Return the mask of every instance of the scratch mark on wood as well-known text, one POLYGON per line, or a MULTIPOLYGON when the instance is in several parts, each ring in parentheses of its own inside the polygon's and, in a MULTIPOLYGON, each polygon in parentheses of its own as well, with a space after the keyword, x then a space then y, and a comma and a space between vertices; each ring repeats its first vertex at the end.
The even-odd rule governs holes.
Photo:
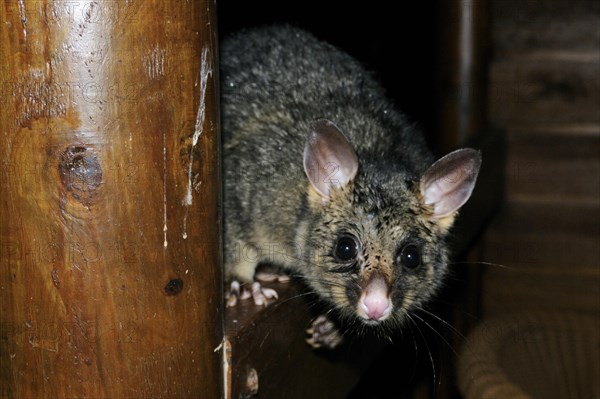
POLYGON ((147 76, 151 79, 158 79, 164 77, 165 73, 165 60, 169 60, 164 49, 160 49, 157 44, 154 49, 148 55, 144 57, 144 62, 146 69, 147 76))
POLYGON ((231 385, 232 381, 231 358, 231 354, 232 348, 230 340, 226 337, 223 337, 222 357, 223 367, 223 391, 225 399, 231 399, 231 385))
POLYGON ((57 288, 61 287, 60 286, 60 282, 59 278, 58 271, 57 269, 53 269, 51 272, 52 282, 53 280, 53 285, 57 288))
POLYGON ((188 171, 188 188, 186 196, 183 203, 188 206, 192 204, 192 170, 194 153, 194 149, 202 133, 202 129, 205 117, 206 99, 206 89, 208 78, 212 73, 212 69, 208 63, 208 48, 204 48, 202 54, 200 77, 200 102, 197 114, 194 133, 192 139, 192 146, 190 152, 190 159, 188 171))
MULTIPOLYGON (((206 93, 208 78, 212 75, 213 71, 208 56, 209 47, 204 47, 202 53, 200 75, 200 99, 194 131, 192 139, 192 144, 190 150, 190 157, 188 169, 188 185, 186 194, 182 204, 188 207, 192 205, 193 199, 192 191, 193 192, 193 170, 194 153, 195 147, 202 133, 206 110, 206 93)), ((186 211, 183 224, 183 238, 187 239, 187 223, 188 211, 186 211)))
POLYGON ((23 31, 24 47, 26 50, 27 46, 27 13, 26 8, 24 2, 24 0, 19 0, 19 11, 21 22, 23 27, 23 31))
POLYGON ((165 249, 168 245, 167 236, 167 229, 168 231, 167 222, 167 167, 166 144, 166 133, 167 132, 163 131, 163 223, 164 221, 163 230, 163 236, 164 240, 163 243, 165 249))
POLYGON ((4 88, 9 96, 15 99, 16 113, 16 118, 15 122, 17 127, 31 127, 32 121, 43 118, 47 119, 65 117, 67 113, 68 105, 68 95, 69 87, 67 83, 58 83, 49 81, 42 70, 36 69, 32 69, 26 74, 17 78, 14 82, 4 82, 4 88))

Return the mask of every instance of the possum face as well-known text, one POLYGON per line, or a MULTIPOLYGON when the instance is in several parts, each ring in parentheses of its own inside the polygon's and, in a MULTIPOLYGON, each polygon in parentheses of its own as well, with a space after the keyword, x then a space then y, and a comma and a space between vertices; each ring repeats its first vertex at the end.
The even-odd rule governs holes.
POLYGON ((368 325, 391 324, 401 324, 406 314, 430 298, 442 282, 446 269, 447 258, 444 229, 430 221, 431 213, 429 209, 420 205, 417 195, 409 195, 402 189, 397 196, 388 197, 372 186, 365 187, 361 178, 343 188, 334 190, 328 202, 315 205, 320 207, 308 233, 311 241, 307 245, 312 266, 306 271, 308 284, 332 304, 344 318, 356 319, 368 325))
POLYGON ((386 165, 382 162, 381 173, 377 173, 377 165, 366 165, 359 171, 359 162, 351 145, 335 125, 328 121, 318 121, 306 144, 304 156, 305 171, 309 180, 308 197, 313 216, 303 244, 309 262, 304 274, 309 285, 336 308, 341 316, 370 325, 389 325, 400 324, 408 313, 430 298, 442 282, 446 269, 447 258, 445 237, 457 211, 471 194, 480 164, 479 152, 467 149, 455 151, 435 163, 417 180, 406 180, 392 175, 382 183, 386 165), (375 170, 376 178, 364 170, 375 170))

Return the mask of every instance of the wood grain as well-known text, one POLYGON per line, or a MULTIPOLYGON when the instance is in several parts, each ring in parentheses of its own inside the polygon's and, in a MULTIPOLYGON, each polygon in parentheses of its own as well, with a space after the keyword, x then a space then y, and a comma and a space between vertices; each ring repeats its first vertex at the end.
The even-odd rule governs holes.
POLYGON ((536 198, 541 201, 567 202, 571 201, 590 202, 600 204, 600 124, 570 127, 557 126, 552 129, 511 129, 507 132, 509 151, 506 168, 508 194, 513 198, 520 197, 536 198))
POLYGON ((315 317, 314 301, 307 300, 305 288, 297 281, 285 284, 279 283, 267 284, 279 293, 279 299, 265 308, 255 306, 251 300, 241 301, 236 307, 227 309, 226 328, 226 336, 231 344, 231 352, 229 353, 231 398, 249 397, 250 391, 247 382, 251 370, 255 370, 258 381, 257 398, 346 398, 361 377, 384 347, 385 343, 371 337, 348 342, 333 350, 314 350, 304 341, 308 337, 305 331, 315 317))
POLYGON ((471 2, 453 1, 440 2, 439 14, 441 30, 439 37, 439 47, 437 75, 437 100, 439 107, 436 115, 438 119, 436 130, 436 146, 439 153, 445 154, 477 136, 484 134, 487 127, 487 110, 485 106, 485 99, 487 95, 486 74, 488 51, 488 1, 471 2))
POLYGON ((491 123, 497 127, 552 127, 557 125, 588 124, 600 124, 600 78, 598 74, 599 55, 596 50, 585 51, 559 50, 549 50, 541 49, 534 51, 516 51, 498 52, 490 69, 490 87, 488 97, 491 123))
POLYGON ((543 310, 597 313, 599 309, 600 211, 600 91, 598 43, 599 38, 600 4, 594 1, 580 0, 568 3, 554 0, 541 0, 530 2, 504 0, 493 2, 492 12, 495 55, 490 72, 489 108, 493 124, 507 132, 506 202, 503 210, 486 236, 483 251, 488 266, 484 269, 481 292, 483 313, 488 315, 526 310, 537 311, 543 310))
POLYGON ((565 49, 589 51, 597 51, 600 41, 598 33, 598 26, 600 22, 600 3, 594 0, 575 0, 566 2, 561 0, 533 0, 529 1, 515 0, 496 0, 490 2, 493 40, 495 49, 500 50, 537 50, 541 48, 561 50, 565 49))
POLYGON ((2 156, 0 218, 0 398, 29 398, 220 397, 220 354, 212 352, 222 338, 219 201, 219 144, 216 93, 215 36, 212 30, 214 1, 158 1, 108 2, 27 1, 3 2, 0 8, 0 83, 0 152, 2 156))

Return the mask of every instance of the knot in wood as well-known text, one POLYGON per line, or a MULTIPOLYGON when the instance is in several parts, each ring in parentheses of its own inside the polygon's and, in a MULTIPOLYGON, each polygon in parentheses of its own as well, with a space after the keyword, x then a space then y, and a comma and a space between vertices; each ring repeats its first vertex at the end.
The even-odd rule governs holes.
POLYGON ((60 178, 67 191, 71 192, 74 199, 86 205, 90 205, 93 197, 102 182, 102 169, 96 154, 81 146, 68 146, 59 157, 59 162, 58 166, 60 178))

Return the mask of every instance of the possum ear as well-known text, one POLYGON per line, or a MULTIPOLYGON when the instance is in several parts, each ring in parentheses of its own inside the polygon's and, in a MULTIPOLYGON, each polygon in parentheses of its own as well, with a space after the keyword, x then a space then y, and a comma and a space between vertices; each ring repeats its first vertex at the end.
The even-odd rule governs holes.
POLYGON ((358 160, 352 145, 334 123, 325 119, 319 119, 314 123, 308 136, 304 151, 304 170, 314 190, 324 199, 329 199, 331 189, 343 187, 353 180, 358 170, 358 160))
POLYGON ((481 156, 480 152, 473 149, 466 148, 454 151, 435 162, 425 173, 421 179, 420 184, 420 188, 424 203, 433 208, 433 217, 437 219, 442 219, 450 217, 449 224, 451 224, 455 213, 469 198, 473 190, 481 164, 481 156))

